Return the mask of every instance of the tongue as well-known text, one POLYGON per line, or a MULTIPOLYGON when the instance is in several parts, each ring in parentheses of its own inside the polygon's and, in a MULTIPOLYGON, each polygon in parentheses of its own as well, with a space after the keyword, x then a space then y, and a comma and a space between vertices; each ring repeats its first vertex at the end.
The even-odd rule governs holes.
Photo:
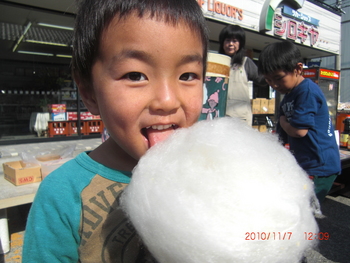
POLYGON ((171 128, 164 130, 158 130, 150 128, 148 129, 147 130, 147 136, 149 143, 149 147, 151 147, 155 145, 155 144, 164 140, 170 136, 173 132, 174 130, 171 128))

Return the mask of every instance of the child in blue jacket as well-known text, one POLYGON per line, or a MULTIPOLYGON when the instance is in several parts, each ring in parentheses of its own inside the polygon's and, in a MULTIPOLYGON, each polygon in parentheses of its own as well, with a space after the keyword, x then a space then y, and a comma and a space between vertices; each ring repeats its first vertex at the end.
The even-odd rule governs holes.
POLYGON ((341 166, 338 146, 336 142, 334 131, 327 104, 324 94, 317 84, 310 80, 302 76, 303 62, 300 52, 296 45, 289 41, 274 42, 264 48, 260 55, 258 68, 260 73, 263 74, 266 80, 271 87, 284 95, 280 105, 279 118, 277 127, 277 131, 281 137, 286 139, 290 146, 290 148, 300 166, 307 172, 309 176, 314 182, 316 194, 320 202, 322 202, 332 186, 335 179, 341 170, 341 166))

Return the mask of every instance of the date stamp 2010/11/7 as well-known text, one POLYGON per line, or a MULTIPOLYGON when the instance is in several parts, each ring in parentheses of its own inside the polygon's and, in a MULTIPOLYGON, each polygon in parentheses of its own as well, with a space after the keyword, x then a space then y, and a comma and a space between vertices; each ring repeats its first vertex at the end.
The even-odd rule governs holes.
MULTIPOLYGON (((245 235, 245 240, 259 241, 272 240, 289 240, 292 238, 293 232, 246 232, 245 235)), ((304 232, 304 236, 305 240, 329 240, 330 236, 328 232, 320 232, 316 233, 312 232, 304 232)))

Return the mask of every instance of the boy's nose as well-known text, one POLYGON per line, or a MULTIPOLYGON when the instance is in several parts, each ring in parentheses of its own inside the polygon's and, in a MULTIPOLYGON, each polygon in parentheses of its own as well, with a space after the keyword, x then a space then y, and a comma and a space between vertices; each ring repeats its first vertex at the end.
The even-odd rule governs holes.
POLYGON ((158 86, 154 91, 152 100, 150 104, 150 107, 151 111, 159 113, 160 112, 168 114, 175 112, 180 107, 181 103, 179 97, 179 92, 176 87, 176 85, 172 85, 168 83, 164 83, 164 84, 158 86))
POLYGON ((268 83, 271 87, 275 89, 275 88, 279 86, 273 81, 268 81, 268 83))

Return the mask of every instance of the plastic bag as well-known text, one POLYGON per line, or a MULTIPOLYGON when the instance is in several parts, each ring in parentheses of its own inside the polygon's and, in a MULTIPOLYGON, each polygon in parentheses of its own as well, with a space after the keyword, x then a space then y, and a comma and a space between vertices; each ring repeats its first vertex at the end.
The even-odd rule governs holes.
POLYGON ((69 160, 73 159, 73 156, 76 145, 72 144, 73 145, 68 145, 62 148, 56 149, 48 149, 44 150, 42 149, 38 151, 25 151, 20 153, 22 160, 27 167, 40 165, 42 173, 42 180, 51 172, 56 169, 69 160))
POLYGON ((76 147, 76 144, 71 144, 73 145, 68 145, 62 148, 56 149, 41 149, 37 151, 24 151, 20 154, 22 159, 24 163, 36 163, 41 164, 45 162, 53 161, 68 158, 73 158, 74 151, 76 147))

